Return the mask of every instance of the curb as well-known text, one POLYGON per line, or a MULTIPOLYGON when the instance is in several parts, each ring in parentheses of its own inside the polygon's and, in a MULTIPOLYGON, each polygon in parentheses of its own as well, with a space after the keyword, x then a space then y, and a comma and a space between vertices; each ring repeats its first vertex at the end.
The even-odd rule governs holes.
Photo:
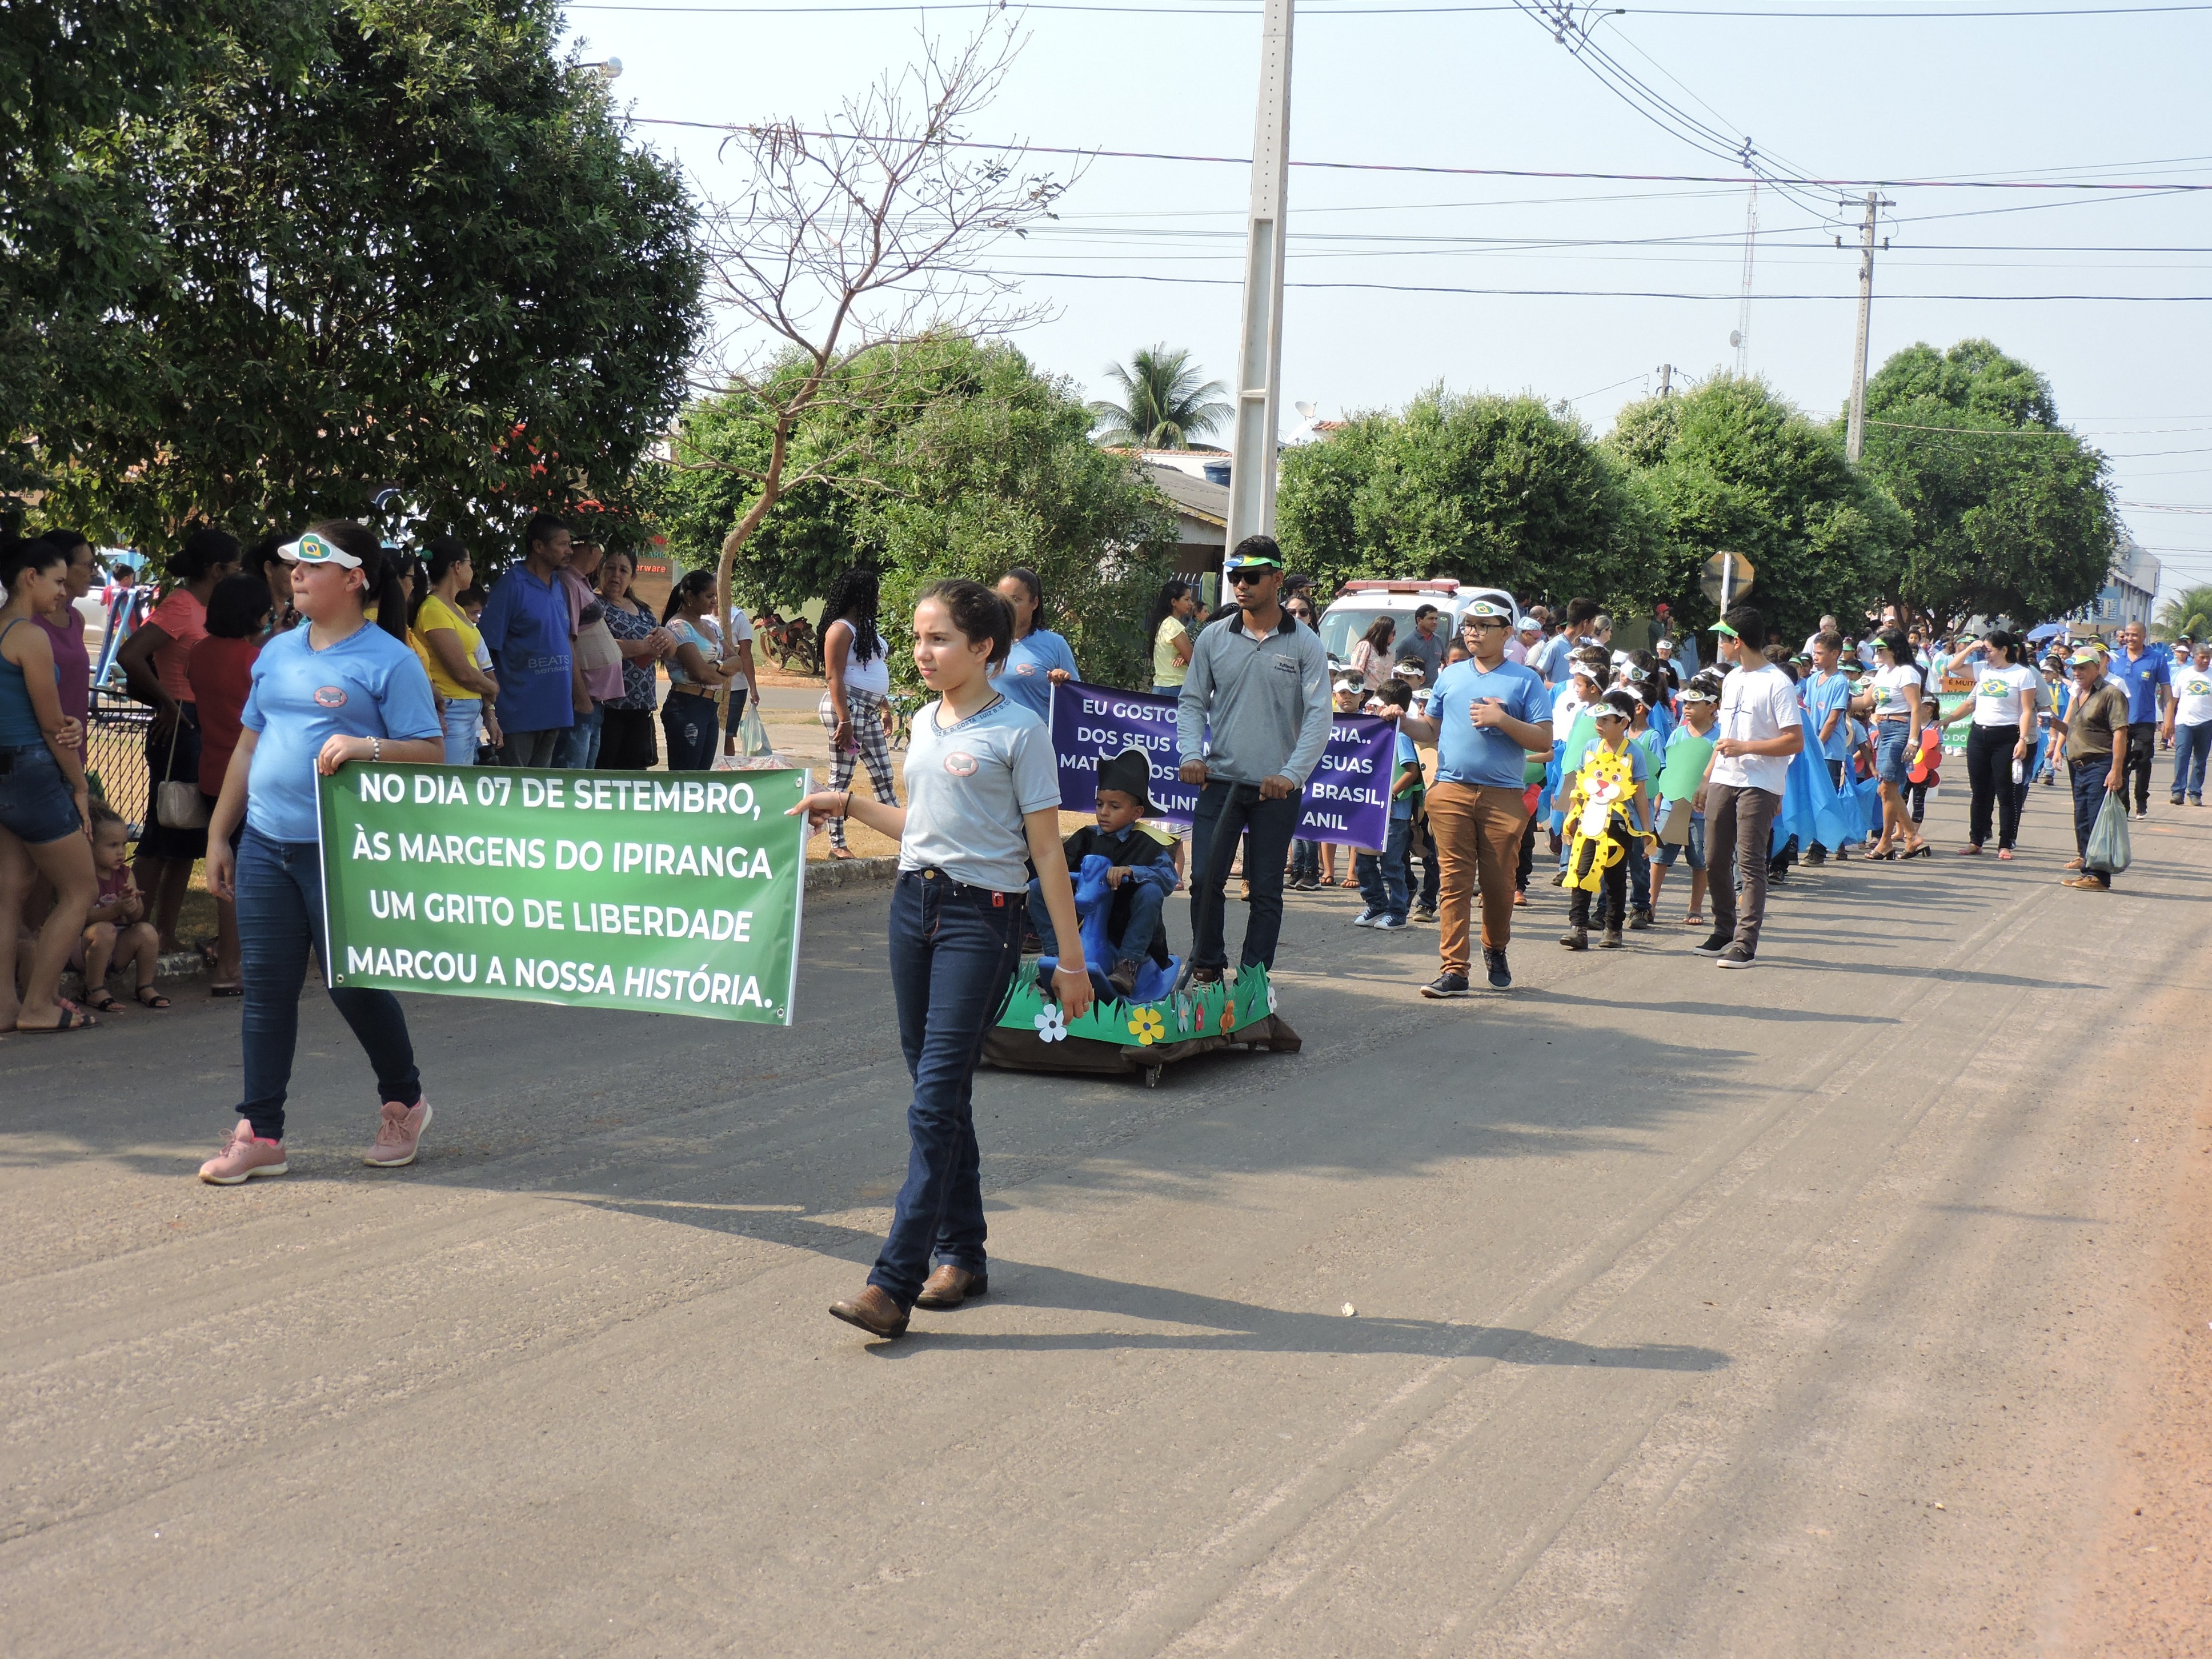
POLYGON ((895 875, 899 860, 896 854, 847 860, 828 860, 809 861, 806 868, 805 890, 810 894, 887 880, 895 875))

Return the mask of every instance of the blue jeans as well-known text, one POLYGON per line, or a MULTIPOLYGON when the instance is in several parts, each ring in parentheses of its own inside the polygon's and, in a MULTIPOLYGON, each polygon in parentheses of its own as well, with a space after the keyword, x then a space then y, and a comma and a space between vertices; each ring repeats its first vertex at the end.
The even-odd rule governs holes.
POLYGON ((980 1188, 980 1156, 971 1114, 973 1078, 986 1032, 1000 1010, 1019 957, 1026 908, 1022 896, 963 886, 933 871, 900 872, 895 883, 889 927, 889 957, 902 1051, 915 1086, 908 1116, 910 1140, 909 1169, 898 1196, 890 1234, 868 1279, 906 1310, 919 1295, 933 1258, 978 1274, 984 1271, 987 1229, 980 1188))
POLYGON ((703 772, 711 770, 719 750, 720 733, 714 700, 685 693, 672 693, 659 711, 666 739, 667 769, 672 772, 703 772))
POLYGON ((447 701, 443 715, 445 763, 451 765, 476 765, 478 751, 478 735, 483 708, 481 698, 455 698, 447 701))
POLYGON ((1411 817, 1391 820, 1385 848, 1378 854, 1359 853, 1355 859, 1355 869, 1367 910, 1400 921, 1405 920, 1408 912, 1411 888, 1408 860, 1413 826, 1411 817))
POLYGON ((1694 872, 1705 871, 1705 823, 1702 815, 1694 815, 1688 824, 1686 842, 1680 844, 1661 842, 1652 855, 1652 861, 1661 869, 1670 869, 1680 857, 1686 858, 1689 867, 1694 872))
POLYGON ((2212 720, 2192 726, 2176 725, 2174 742, 2174 778, 2172 793, 2173 799, 2179 801, 2185 793, 2191 799, 2202 799, 2208 763, 2212 758, 2212 720))
POLYGON ((574 724, 561 734, 552 764, 556 769, 591 769, 596 766, 603 726, 604 705, 594 700, 589 713, 577 714, 574 724))
MULTIPOLYGON (((296 1044, 300 1000, 311 945, 328 981, 329 953, 318 843, 276 842, 247 827, 240 840, 236 868, 236 909, 241 948, 244 989, 241 1023, 245 1095, 239 1113, 250 1120, 256 1135, 279 1139, 283 1133, 285 1102, 296 1044)), ((404 1013, 395 995, 385 990, 333 986, 328 994, 369 1058, 377 1082, 378 1101, 415 1105, 422 1094, 404 1013)))
MULTIPOLYGON (((1125 879, 1124 887, 1130 896, 1130 910, 1120 938, 1113 942, 1113 963, 1145 960, 1160 928, 1167 889, 1152 880, 1125 879)), ((1045 915, 1041 884, 1034 877, 1027 886, 1027 901, 1036 916, 1045 915)), ((1112 964, 1093 962, 1088 965, 1103 973, 1112 964)), ((1109 912, 1114 900, 1109 899, 1109 912)))
POLYGON ((1190 964, 1195 969, 1225 969, 1225 889, 1240 836, 1249 838, 1243 870, 1251 894, 1241 958, 1243 966, 1259 963, 1272 968, 1281 926, 1283 878, 1287 848, 1303 816, 1303 790, 1279 799, 1261 799, 1259 784, 1215 781, 1204 785, 1194 815, 1192 875, 1193 942, 1190 964))
POLYGON ((1292 879, 1318 881, 1320 871, 1320 842, 1295 838, 1291 845, 1290 872, 1292 879))
MULTIPOLYGON (((2096 756, 2085 760, 2069 760, 2069 775, 2073 796, 2078 856, 2086 856, 2086 848, 2108 793, 2107 783, 2113 768, 2111 756, 2096 756)), ((2113 878, 2108 873, 2083 870, 2082 874, 2101 880, 2109 887, 2113 878)), ((2125 805, 2124 791, 2122 806, 2125 805)))

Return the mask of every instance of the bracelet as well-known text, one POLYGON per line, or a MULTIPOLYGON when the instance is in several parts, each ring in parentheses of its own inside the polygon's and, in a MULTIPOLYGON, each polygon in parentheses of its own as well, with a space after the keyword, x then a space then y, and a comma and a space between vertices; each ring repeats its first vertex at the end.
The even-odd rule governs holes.
POLYGON ((372 762, 380 762, 380 737, 372 736, 372 762))
POLYGON ((839 817, 848 817, 852 797, 849 789, 843 792, 843 801, 839 813, 839 817))

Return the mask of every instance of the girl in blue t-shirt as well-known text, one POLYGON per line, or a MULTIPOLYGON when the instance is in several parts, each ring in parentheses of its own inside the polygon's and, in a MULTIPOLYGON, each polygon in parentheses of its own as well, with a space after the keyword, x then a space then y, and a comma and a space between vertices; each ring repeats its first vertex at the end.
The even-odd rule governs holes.
POLYGON ((322 966, 331 997, 368 1055, 377 1079, 381 1112, 363 1162, 383 1169, 412 1163, 429 1119, 403 1012, 391 992, 331 984, 315 802, 318 780, 352 761, 435 763, 444 760, 443 731, 422 661, 404 641, 407 617, 402 562, 360 523, 321 522, 279 550, 293 569, 293 597, 307 625, 273 637, 256 658, 237 744, 209 825, 206 877, 210 893, 235 903, 242 956, 244 1097, 237 1126, 221 1152, 199 1169, 202 1180, 223 1186, 286 1173, 285 1107, 309 947, 322 966))

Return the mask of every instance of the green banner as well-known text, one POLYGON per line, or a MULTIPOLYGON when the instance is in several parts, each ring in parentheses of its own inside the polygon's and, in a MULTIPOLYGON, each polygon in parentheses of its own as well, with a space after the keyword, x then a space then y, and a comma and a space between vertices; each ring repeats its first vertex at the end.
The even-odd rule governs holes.
POLYGON ((350 763, 319 781, 319 811, 332 984, 790 1024, 804 884, 805 819, 784 815, 809 787, 805 771, 781 769, 684 775, 350 763))

